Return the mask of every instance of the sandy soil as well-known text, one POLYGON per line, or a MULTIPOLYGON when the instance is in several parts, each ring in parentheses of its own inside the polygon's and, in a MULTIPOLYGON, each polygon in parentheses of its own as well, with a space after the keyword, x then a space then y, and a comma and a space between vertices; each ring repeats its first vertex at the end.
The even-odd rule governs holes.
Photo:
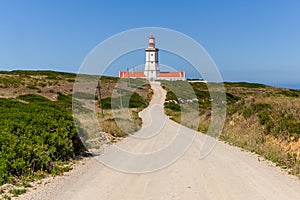
POLYGON ((75 169, 63 176, 53 178, 46 183, 38 185, 36 189, 21 196, 17 199, 33 199, 78 200, 89 199, 112 200, 163 200, 226 199, 257 199, 280 199, 295 200, 300 198, 300 181, 295 177, 289 175, 271 163, 260 159, 256 155, 228 145, 222 142, 218 142, 212 152, 203 159, 199 159, 199 152, 205 138, 203 134, 197 133, 193 143, 176 162, 169 165, 163 162, 170 160, 174 154, 180 153, 183 144, 194 136, 195 132, 189 129, 180 127, 180 125, 168 119, 158 107, 163 103, 165 91, 156 82, 152 85, 154 95, 149 108, 141 114, 145 126, 135 135, 141 138, 129 137, 123 140, 116 145, 108 147, 101 156, 86 160, 77 165, 75 169), (127 173, 112 169, 104 165, 103 160, 108 165, 114 166, 114 168, 125 169, 130 172, 139 172, 148 171, 148 173, 127 173), (160 159, 145 157, 138 157, 144 153, 152 154, 161 153, 160 159), (124 152, 120 152, 120 149, 135 153, 136 157, 128 157, 124 152), (174 148, 166 152, 161 150, 174 143, 174 148), (179 138, 183 143, 176 143, 180 130, 182 130, 182 134, 179 138), (154 171, 159 168, 162 163, 164 168, 154 171), (150 135, 157 132, 157 135, 150 135))

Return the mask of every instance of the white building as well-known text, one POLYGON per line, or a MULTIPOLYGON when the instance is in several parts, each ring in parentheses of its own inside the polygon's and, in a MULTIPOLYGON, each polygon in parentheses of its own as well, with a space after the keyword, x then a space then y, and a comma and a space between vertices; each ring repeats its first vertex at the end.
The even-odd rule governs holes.
POLYGON ((146 53, 146 60, 144 72, 145 76, 149 79, 153 81, 154 80, 156 80, 160 72, 158 61, 158 53, 159 49, 157 48, 155 48, 155 39, 153 35, 152 34, 149 38, 149 47, 145 49, 146 53))
POLYGON ((144 72, 119 72, 119 77, 122 78, 146 78, 151 81, 160 80, 185 80, 185 72, 160 72, 160 70, 158 62, 158 53, 159 49, 155 47, 155 38, 152 34, 149 38, 149 44, 148 48, 145 49, 146 53, 146 60, 145 65, 144 72))

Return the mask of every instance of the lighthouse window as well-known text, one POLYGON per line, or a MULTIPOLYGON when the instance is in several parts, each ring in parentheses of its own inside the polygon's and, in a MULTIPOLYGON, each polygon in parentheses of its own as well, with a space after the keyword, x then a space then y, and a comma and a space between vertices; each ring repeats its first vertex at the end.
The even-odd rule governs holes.
POLYGON ((151 64, 153 64, 153 61, 151 61, 151 64))
POLYGON ((153 54, 150 55, 153 56, 153 54))

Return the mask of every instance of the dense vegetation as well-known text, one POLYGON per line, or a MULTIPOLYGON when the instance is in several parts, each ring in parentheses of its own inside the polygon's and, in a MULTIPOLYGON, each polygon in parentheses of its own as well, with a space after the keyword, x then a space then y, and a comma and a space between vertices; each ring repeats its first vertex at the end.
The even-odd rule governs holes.
POLYGON ((61 93, 59 100, 53 102, 44 97, 33 94, 28 94, 17 97, 23 102, 13 99, 0 99, 0 177, 0 185, 8 182, 12 183, 17 178, 32 177, 37 173, 43 171, 50 173, 59 173, 62 169, 57 163, 68 160, 83 151, 84 149, 78 137, 77 129, 76 129, 73 118, 70 112, 71 104, 71 99, 61 93))
POLYGON ((113 98, 109 97, 102 99, 101 103, 103 109, 110 109, 114 108, 115 109, 120 109, 122 105, 123 107, 124 108, 144 108, 148 105, 147 104, 146 100, 141 97, 138 93, 134 92, 132 94, 127 92, 126 94, 119 97, 113 98))
MULTIPOLYGON (((240 82, 242 83, 225 83, 226 93, 226 104, 227 114, 223 131, 221 137, 221 139, 233 144, 257 153, 274 162, 284 168, 288 168, 290 173, 300 175, 300 101, 298 97, 300 96, 300 90, 282 89, 259 84, 240 82)), ((178 82, 174 83, 170 82, 163 82, 163 86, 167 89, 167 102, 165 105, 166 113, 172 117, 176 121, 202 132, 207 132, 211 118, 211 98, 206 83, 192 83, 188 86, 184 83, 178 82), (193 88, 199 103, 199 112, 196 116, 192 116, 192 110, 185 109, 190 103, 180 103, 179 99, 187 99, 188 95, 176 90, 188 90, 189 86, 193 88), (190 119, 194 119, 193 121, 198 121, 192 124, 190 119), (179 93, 178 97, 173 93, 179 93)))
MULTIPOLYGON (((7 189, 0 188, 0 198, 10 199, 10 195, 19 195, 27 190, 21 187, 30 187, 28 181, 43 177, 48 174, 58 174, 69 169, 72 160, 75 156, 80 154, 85 150, 78 135, 85 130, 79 128, 79 133, 75 126, 74 118, 71 113, 73 107, 77 110, 88 112, 81 102, 74 100, 72 106, 72 98, 71 94, 76 74, 50 71, 12 71, 8 72, 0 72, 0 185, 7 183, 11 183, 7 189)), ((79 94, 80 98, 85 95, 79 94)))
MULTIPOLYGON (((88 145, 85 139, 89 139, 90 134, 94 134, 97 130, 89 125, 89 121, 85 124, 79 122, 79 118, 74 119, 72 115, 72 110, 88 120, 91 115, 91 110, 98 101, 99 94, 92 94, 95 90, 90 82, 98 80, 99 76, 85 75, 78 75, 70 73, 47 71, 18 71, 0 72, 0 186, 4 184, 9 183, 9 187, 5 186, 6 190, 0 187, 0 198, 9 199, 11 195, 18 195, 26 192, 26 187, 30 186, 30 181, 51 174, 59 174, 69 169, 72 164, 72 159, 86 150, 78 136, 88 145), (73 92, 75 79, 77 84, 84 89, 80 91, 73 92), (81 127, 76 129, 75 123, 81 127)), ((105 105, 105 101, 111 97, 112 93, 116 88, 116 84, 120 84, 123 91, 123 104, 129 103, 131 119, 127 119, 125 115, 113 116, 109 108, 98 114, 100 123, 108 134, 120 137, 126 135, 125 133, 137 131, 142 122, 138 115, 138 111, 147 106, 151 98, 151 92, 150 85, 144 80, 130 80, 120 81, 118 78, 101 76, 101 95, 105 105), (124 125, 124 130, 117 126, 116 120, 120 121, 121 125, 124 125)), ((100 144, 106 141, 106 137, 100 138, 100 144)), ((100 134, 97 131, 96 136, 100 134)))
POLYGON ((233 87, 237 87, 250 88, 265 88, 266 86, 267 85, 256 83, 240 82, 225 82, 225 86, 226 85, 233 87))

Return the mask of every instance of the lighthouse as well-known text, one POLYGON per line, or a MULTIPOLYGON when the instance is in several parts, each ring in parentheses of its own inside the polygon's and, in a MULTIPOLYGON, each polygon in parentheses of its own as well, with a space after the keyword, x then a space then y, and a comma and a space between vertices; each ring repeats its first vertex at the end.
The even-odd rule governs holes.
POLYGON ((152 81, 156 80, 160 72, 158 61, 158 53, 159 49, 157 48, 155 48, 155 38, 152 34, 149 38, 149 44, 148 48, 145 49, 146 55, 146 60, 144 72, 145 76, 151 81, 152 81))
POLYGON ((181 80, 185 80, 185 72, 183 71, 179 71, 168 72, 160 71, 159 65, 158 62, 158 53, 159 49, 155 47, 155 37, 152 35, 150 35, 149 40, 149 46, 145 49, 146 55, 146 61, 145 65, 144 72, 140 71, 129 71, 127 67, 127 71, 120 71, 119 73, 119 77, 122 78, 139 78, 148 79, 149 81, 162 80, 168 80, 172 81, 181 80))

